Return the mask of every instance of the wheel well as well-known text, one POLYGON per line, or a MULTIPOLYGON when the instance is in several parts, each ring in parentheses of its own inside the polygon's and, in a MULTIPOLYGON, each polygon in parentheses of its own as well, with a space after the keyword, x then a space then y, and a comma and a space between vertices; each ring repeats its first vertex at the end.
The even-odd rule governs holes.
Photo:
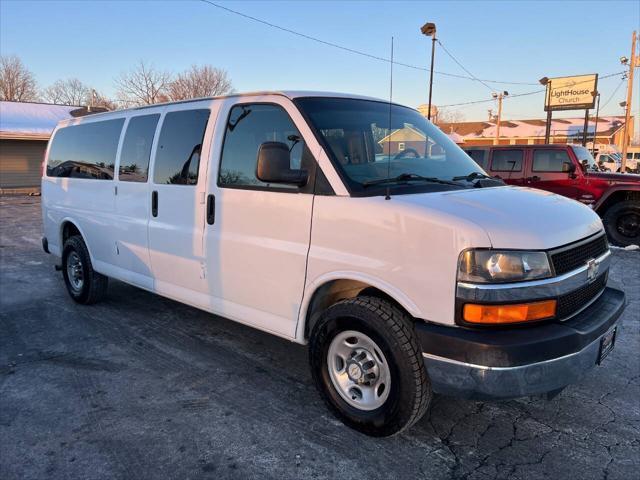
POLYGON ((70 221, 65 221, 62 226, 62 242, 61 247, 63 247, 66 240, 72 236, 77 235, 81 235, 81 234, 77 227, 70 221))
POLYGON ((608 196, 601 206, 598 208, 597 212, 600 216, 604 216, 604 215, 609 208, 615 204, 624 201, 631 200, 640 201, 640 191, 624 190, 614 192, 608 196))
POLYGON ((381 298, 391 303, 411 317, 404 307, 389 295, 381 290, 366 283, 355 280, 341 279, 327 282, 315 291, 309 305, 305 320, 305 325, 304 338, 308 339, 311 332, 321 315, 323 311, 332 305, 344 299, 353 298, 360 296, 369 296, 381 298))

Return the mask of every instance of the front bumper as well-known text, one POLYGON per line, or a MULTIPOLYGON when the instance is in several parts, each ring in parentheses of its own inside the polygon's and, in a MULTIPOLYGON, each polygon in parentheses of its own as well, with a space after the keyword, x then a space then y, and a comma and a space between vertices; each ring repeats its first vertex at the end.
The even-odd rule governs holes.
POLYGON ((435 393, 477 399, 507 399, 553 392, 578 381, 599 361, 600 339, 615 327, 625 305, 625 293, 608 286, 594 303, 567 321, 492 330, 448 327, 425 323, 416 324, 416 331, 422 347, 424 360, 435 393))

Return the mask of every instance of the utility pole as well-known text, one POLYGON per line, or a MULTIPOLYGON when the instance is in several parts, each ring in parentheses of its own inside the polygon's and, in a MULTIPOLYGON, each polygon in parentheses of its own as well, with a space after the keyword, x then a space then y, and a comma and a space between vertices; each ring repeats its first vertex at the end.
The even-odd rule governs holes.
POLYGON ((626 171, 626 165, 627 155, 630 133, 630 121, 632 101, 632 95, 634 76, 634 71, 638 64, 638 60, 636 57, 636 51, 637 35, 635 30, 632 34, 631 59, 622 58, 621 60, 623 64, 628 62, 629 66, 628 80, 625 118, 624 133, 622 148, 622 155, 620 172, 625 173, 626 171))
POLYGON ((599 117, 600 98, 600 94, 601 93, 597 92, 597 100, 596 113, 595 120, 594 133, 592 147, 592 155, 596 154, 595 153, 596 144, 597 136, 597 132, 599 117))
POLYGON ((501 124, 502 106, 503 98, 508 95, 508 91, 504 91, 499 93, 492 93, 493 98, 498 100, 498 109, 496 127, 496 132, 494 141, 494 145, 499 145, 500 131, 501 124))

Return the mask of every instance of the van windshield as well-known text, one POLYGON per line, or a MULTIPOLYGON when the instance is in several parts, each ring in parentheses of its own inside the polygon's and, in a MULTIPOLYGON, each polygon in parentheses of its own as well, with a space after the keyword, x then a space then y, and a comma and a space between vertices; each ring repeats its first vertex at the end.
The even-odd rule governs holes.
POLYGON ((472 180, 486 176, 485 172, 445 134, 416 111, 406 107, 375 101, 341 98, 324 98, 315 97, 297 99, 296 104, 306 115, 324 143, 325 148, 353 193, 368 194, 381 194, 380 188, 394 188, 411 187, 412 193, 416 186, 437 190, 469 188, 472 180))

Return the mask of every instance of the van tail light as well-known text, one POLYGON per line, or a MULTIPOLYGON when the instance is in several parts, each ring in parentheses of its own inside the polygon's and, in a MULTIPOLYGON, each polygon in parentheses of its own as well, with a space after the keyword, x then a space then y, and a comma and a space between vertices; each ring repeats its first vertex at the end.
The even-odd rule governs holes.
POLYGON ((556 300, 542 301, 527 303, 504 305, 495 305, 465 304, 463 310, 463 318, 466 322, 478 324, 504 324, 524 322, 554 318, 557 304, 556 300))

